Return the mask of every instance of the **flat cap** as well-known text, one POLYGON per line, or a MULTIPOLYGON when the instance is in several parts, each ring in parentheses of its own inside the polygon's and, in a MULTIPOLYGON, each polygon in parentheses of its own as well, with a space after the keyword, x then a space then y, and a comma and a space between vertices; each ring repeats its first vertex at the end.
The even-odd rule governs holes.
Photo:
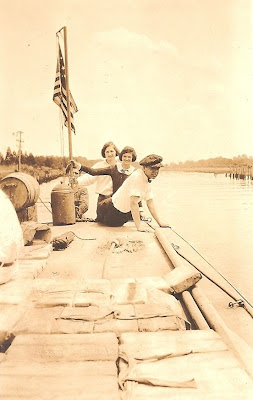
POLYGON ((140 165, 145 166, 157 168, 163 167, 163 164, 161 163, 163 159, 162 157, 154 154, 151 154, 142 159, 139 163, 140 165))

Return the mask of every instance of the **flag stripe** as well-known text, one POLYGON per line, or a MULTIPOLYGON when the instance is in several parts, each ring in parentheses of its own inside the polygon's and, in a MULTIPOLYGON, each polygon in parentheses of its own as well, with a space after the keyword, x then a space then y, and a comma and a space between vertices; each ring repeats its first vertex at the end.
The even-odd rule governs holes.
MULTIPOLYGON (((66 80, 65 67, 60 45, 58 42, 58 56, 56 72, 55 83, 54 88, 53 101, 61 108, 64 118, 64 123, 66 127, 68 124, 67 101, 66 80)), ((70 91, 70 112, 71 128, 75 133, 74 118, 74 113, 78 111, 76 104, 70 91)))

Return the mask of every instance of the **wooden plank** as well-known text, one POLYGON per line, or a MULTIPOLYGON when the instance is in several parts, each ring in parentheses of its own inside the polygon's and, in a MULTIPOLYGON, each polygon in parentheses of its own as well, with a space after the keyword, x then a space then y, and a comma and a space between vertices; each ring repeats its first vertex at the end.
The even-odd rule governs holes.
POLYGON ((217 331, 229 348, 241 362, 244 367, 253 379, 253 367, 252 363, 253 357, 253 353, 252 348, 237 335, 229 329, 215 308, 204 294, 201 289, 196 286, 192 290, 192 294, 195 300, 205 317, 211 327, 217 331))
MULTIPOLYGON (((221 352, 197 353, 181 356, 168 358, 151 362, 137 362, 133 367, 132 365, 127 376, 131 378, 138 377, 143 378, 147 377, 154 378, 158 378, 162 380, 175 381, 189 381, 194 378, 198 383, 198 379, 204 378, 207 379, 209 374, 214 376, 220 373, 220 370, 228 370, 236 368, 240 368, 240 364, 232 354, 228 351, 223 351, 221 352), (208 371, 207 373, 203 378, 202 370, 208 371)), ((121 368, 125 374, 126 372, 125 364, 120 364, 121 368)))
POLYGON ((142 304, 146 302, 147 300, 147 295, 146 288, 142 285, 134 281, 132 282, 127 281, 129 280, 116 280, 116 279, 111 281, 111 292, 114 297, 117 304, 142 304))
POLYGON ((168 305, 153 303, 148 303, 144 304, 135 304, 134 306, 136 317, 138 320, 138 326, 140 333, 145 331, 150 332, 154 332, 162 330, 186 330, 185 321, 180 318, 174 314, 170 307, 166 306, 168 305))
POLYGON ((118 336, 123 332, 137 332, 138 330, 138 324, 137 320, 126 320, 112 319, 107 321, 95 322, 94 325, 94 331, 95 333, 100 332, 114 332, 118 336))
POLYGON ((170 316, 174 316, 174 314, 172 310, 167 305, 154 303, 147 303, 143 304, 135 304, 134 306, 135 314, 137 319, 145 319, 162 316, 163 317, 170 316))
POLYGON ((39 307, 52 307, 67 306, 72 305, 75 291, 70 291, 72 292, 65 292, 47 293, 36 296, 37 297, 36 302, 36 306, 39 307))
POLYGON ((6 361, 5 357, 5 361, 1 363, 1 375, 12 375, 15 369, 15 375, 24 376, 28 375, 39 376, 57 376, 76 375, 83 376, 112 376, 117 377, 117 369, 116 365, 114 361, 97 361, 75 362, 58 362, 42 363, 19 361, 6 361))
POLYGON ((145 319, 138 319, 138 328, 139 332, 154 332, 167 330, 171 331, 184 330, 186 329, 185 322, 183 320, 176 316, 171 316, 167 317, 157 317, 145 319))
POLYGON ((126 388, 128 393, 125 393, 126 398, 131 398, 131 400, 155 400, 153 399, 162 400, 226 400, 251 400, 253 394, 245 390, 242 392, 235 391, 231 393, 232 392, 209 393, 201 391, 197 389, 191 389, 179 388, 181 389, 162 387, 155 387, 150 385, 138 384, 135 382, 127 382, 126 388))
POLYGON ((50 333, 57 334, 78 334, 93 333, 94 329, 94 321, 69 320, 57 319, 54 324, 52 328, 52 332, 50 333))
POLYGON ((253 393, 253 384, 251 379, 247 373, 241 368, 235 368, 225 369, 214 370, 204 369, 198 371, 197 378, 197 383, 201 391, 208 393, 233 393, 235 392, 240 393, 249 392, 253 393))
POLYGON ((85 399, 94 400, 120 400, 118 389, 117 378, 110 376, 81 376, 83 377, 72 375, 58 376, 35 376, 29 375, 25 377, 13 374, 10 376, 0 376, 1 396, 1 400, 17 398, 22 399, 39 399, 46 400, 50 399, 73 400, 81 400, 85 399))
POLYGON ((54 279, 56 280, 48 279, 36 279, 33 286, 33 300, 38 307, 52 307, 61 306, 72 305, 76 291, 80 288, 81 282, 77 280, 62 280, 54 279))
POLYGON ((13 328, 15 325, 21 318, 25 313, 27 309, 25 305, 1 305, 0 303, 0 343, 1 345, 1 341, 5 339, 6 335, 6 334, 11 333, 13 328))
POLYGON ((83 307, 91 305, 105 305, 109 306, 112 302, 110 290, 110 285, 109 281, 103 280, 97 280, 92 283, 91 280, 80 281, 74 280, 67 282, 62 280, 53 282, 49 280, 43 283, 43 280, 39 280, 34 287, 34 299, 36 302, 37 306, 42 307, 69 306, 83 307))
POLYGON ((117 319, 135 319, 135 312, 134 305, 130 304, 124 305, 115 304, 114 306, 116 310, 116 311, 115 315, 117 319))
POLYGON ((111 288, 110 281, 105 279, 85 279, 82 281, 81 288, 83 291, 92 292, 102 293, 106 294, 110 294, 111 292, 111 288))
POLYGON ((118 343, 116 335, 112 333, 99 333, 95 334, 74 334, 62 335, 60 334, 44 335, 39 334, 35 335, 20 335, 15 338, 10 348, 7 350, 8 360, 32 360, 37 362, 68 361, 94 361, 98 360, 105 361, 109 361, 116 360, 118 356, 118 343))
POLYGON ((106 306, 110 306, 112 303, 111 295, 106 293, 95 292, 91 292, 77 291, 73 297, 73 300, 72 305, 74 305, 77 307, 83 307, 91 305, 95 305, 102 306, 102 305, 106 306))
POLYGON ((92 321, 102 320, 108 317, 113 316, 116 311, 114 307, 113 306, 109 307, 103 305, 99 306, 95 305, 97 306, 77 307, 65 307, 62 311, 60 315, 61 318, 64 319, 70 320, 71 319, 75 320, 92 321))
POLYGON ((33 284, 33 288, 34 290, 42 293, 45 292, 66 291, 70 291, 75 290, 80 287, 81 283, 79 280, 75 279, 60 279, 56 277, 57 278, 49 278, 51 279, 41 278, 43 279, 38 278, 33 284))
POLYGON ((216 332, 209 330, 202 331, 165 331, 153 332, 125 333, 121 334, 119 339, 125 350, 134 358, 137 353, 139 358, 153 357, 158 356, 163 356, 167 354, 175 355, 204 352, 227 350, 227 347, 216 332))
POLYGON ((31 292, 32 288, 32 284, 30 280, 24 280, 26 279, 22 280, 13 280, 8 282, 3 285, 1 285, 0 298, 0 304, 8 304, 19 305, 27 299, 31 292))
POLYGON ((52 245, 50 244, 46 244, 44 245, 39 245, 29 246, 25 246, 22 253, 19 258, 21 260, 42 260, 47 259, 50 255, 52 251, 52 245))
POLYGON ((156 276, 152 276, 148 277, 144 277, 138 278, 137 277, 136 282, 141 284, 147 289, 155 289, 162 290, 166 292, 170 291, 169 290, 169 286, 166 281, 162 277, 156 276))
POLYGON ((174 296, 170 294, 157 289, 147 289, 148 302, 157 304, 161 304, 165 305, 171 309, 175 315, 180 316, 185 319, 185 315, 183 311, 182 307, 180 303, 174 296))
POLYGON ((14 327, 11 331, 15 336, 17 335, 30 333, 45 334, 50 334, 55 323, 55 319, 59 317, 64 307, 56 307, 44 309, 45 308, 35 308, 27 307, 27 311, 14 327))
POLYGON ((33 308, 29 309, 26 313, 10 331, 12 333, 16 336, 22 334, 50 334, 69 333, 73 334, 84 333, 93 333, 94 322, 89 321, 73 320, 66 320, 60 319, 60 316, 64 308, 65 307, 50 307, 48 308, 33 308))
POLYGON ((16 275, 17 280, 18 279, 32 279, 37 278, 42 271, 45 267, 47 263, 47 260, 21 260, 19 264, 19 269, 16 275))

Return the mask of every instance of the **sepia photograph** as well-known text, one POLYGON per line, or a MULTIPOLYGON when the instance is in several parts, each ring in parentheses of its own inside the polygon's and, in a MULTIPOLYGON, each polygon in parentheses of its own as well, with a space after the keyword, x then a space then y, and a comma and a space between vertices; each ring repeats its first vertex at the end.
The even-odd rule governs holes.
POLYGON ((199 400, 247 400, 253 397, 253 297, 252 293, 253 235, 253 0, 21 0, 1 1, 0 30, 1 56, 0 184, 0 400, 199 400))

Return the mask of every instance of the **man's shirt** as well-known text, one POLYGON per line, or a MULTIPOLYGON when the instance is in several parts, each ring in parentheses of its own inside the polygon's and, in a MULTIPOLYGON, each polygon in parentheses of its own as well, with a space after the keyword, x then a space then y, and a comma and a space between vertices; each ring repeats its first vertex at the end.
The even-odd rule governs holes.
POLYGON ((131 174, 124 182, 120 188, 113 194, 112 199, 113 204, 115 208, 122 212, 126 213, 131 210, 130 201, 132 196, 138 196, 142 200, 148 201, 153 198, 153 194, 151 190, 151 186, 149 182, 147 177, 142 169, 138 169, 131 174))

